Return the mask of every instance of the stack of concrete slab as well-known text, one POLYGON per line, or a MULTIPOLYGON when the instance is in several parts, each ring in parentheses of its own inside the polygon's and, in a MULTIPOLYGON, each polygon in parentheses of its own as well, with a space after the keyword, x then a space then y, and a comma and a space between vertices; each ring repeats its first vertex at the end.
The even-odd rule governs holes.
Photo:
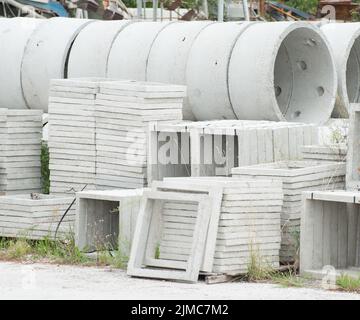
POLYGON ((20 110, 0 109, 0 192, 7 194, 16 194, 23 193, 40 192, 41 188, 41 154, 42 122, 42 111, 36 110, 20 110))
MULTIPOLYGON (((195 190, 202 191, 207 188, 213 201, 216 192, 220 193, 220 204, 218 208, 212 205, 213 210, 218 210, 216 222, 213 217, 208 231, 207 244, 214 238, 215 242, 212 264, 210 271, 215 273, 242 274, 247 272, 252 259, 256 259, 256 263, 275 268, 279 268, 279 254, 281 238, 280 221, 283 202, 282 181, 269 179, 256 181, 241 181, 237 179, 222 177, 207 177, 189 178, 169 178, 161 182, 154 183, 158 190, 177 191, 195 190), (215 223, 215 229, 210 228, 215 223)), ((166 232, 167 236, 161 240, 159 250, 161 258, 165 259, 169 257, 179 260, 184 253, 184 246, 186 242, 186 233, 189 228, 189 217, 192 217, 191 207, 180 213, 177 221, 174 216, 176 205, 165 204, 167 212, 163 224, 173 224, 166 232), (175 240, 180 243, 174 245, 175 240)), ((211 258, 207 255, 206 259, 211 258)))
POLYGON ((347 153, 347 146, 344 144, 334 144, 332 145, 309 145, 301 147, 302 155, 304 160, 321 161, 330 162, 328 161, 341 162, 345 162, 347 153))
POLYGON ((95 185, 95 163, 96 159, 95 136, 95 100, 98 89, 98 81, 90 79, 75 79, 71 80, 52 80, 51 85, 49 101, 49 139, 48 143, 50 156, 50 192, 53 194, 67 194, 82 190, 86 186, 87 189, 94 189, 95 185))
MULTIPOLYGON (((31 239, 41 239, 45 237, 53 239, 55 235, 55 232, 60 220, 73 201, 73 197, 63 198, 40 194, 21 194, 0 197, 0 237, 25 237, 31 239)), ((74 230, 75 214, 75 207, 73 206, 68 212, 59 227, 57 237, 67 237, 74 230)))
POLYGON ((183 99, 187 93, 184 86, 146 82, 130 81, 109 81, 100 83, 100 87, 96 102, 96 179, 95 183, 98 189, 131 188, 142 187, 147 184, 146 166, 147 162, 147 135, 150 122, 162 122, 182 119, 182 111, 183 99))
POLYGON ((166 124, 157 124, 151 127, 150 140, 151 149, 154 150, 148 162, 150 180, 160 180, 164 177, 179 176, 230 176, 233 167, 287 160, 294 160, 301 159, 301 145, 318 144, 318 128, 313 125, 297 123, 265 121, 233 120, 216 120, 196 122, 183 121, 166 124), (172 154, 170 158, 175 159, 176 163, 162 163, 158 156, 164 144, 168 145, 172 154))
POLYGON ((284 201, 282 209, 281 221, 282 229, 282 240, 280 254, 280 260, 284 263, 296 261, 299 245, 300 221, 301 211, 301 195, 303 191, 314 190, 329 190, 340 189, 344 187, 346 166, 343 162, 336 163, 332 162, 302 161, 285 161, 276 163, 234 168, 232 171, 234 177, 244 180, 255 179, 280 179, 283 183, 283 187, 284 201))

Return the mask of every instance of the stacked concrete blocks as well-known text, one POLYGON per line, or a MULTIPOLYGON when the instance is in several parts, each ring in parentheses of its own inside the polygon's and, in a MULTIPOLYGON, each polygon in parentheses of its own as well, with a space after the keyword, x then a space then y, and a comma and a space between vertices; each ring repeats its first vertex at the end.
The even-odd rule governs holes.
POLYGON ((147 164, 147 136, 150 122, 162 122, 182 119, 182 107, 183 99, 186 94, 185 87, 181 86, 147 82, 125 81, 110 81, 100 83, 100 91, 97 97, 96 106, 96 186, 100 189, 123 188, 136 188, 145 186, 147 182, 146 168, 147 164))
MULTIPOLYGON (((40 194, 21 194, 17 195, 5 196, 0 197, 0 237, 23 237, 31 239, 42 239, 45 237, 54 238, 57 227, 63 215, 71 205, 73 198, 60 198, 52 196, 40 194)), ((71 207, 67 214, 60 225, 58 231, 57 238, 67 238, 74 229, 75 215, 75 207, 71 207)))
POLYGON ((283 183, 283 187, 284 201, 282 209, 281 221, 282 229, 282 239, 280 257, 282 263, 294 262, 297 258, 298 254, 300 225, 301 205, 301 195, 303 191, 312 190, 333 190, 337 188, 343 188, 345 180, 345 163, 337 163, 331 162, 327 163, 312 161, 285 161, 276 163, 234 168, 233 171, 233 177, 244 180, 255 179, 280 179, 283 183))
POLYGON ((316 161, 323 161, 327 162, 331 161, 338 162, 345 162, 347 153, 347 146, 344 144, 334 144, 330 145, 307 145, 301 147, 302 155, 303 160, 316 161))
POLYGON ((0 168, 0 192, 8 194, 23 193, 40 192, 41 188, 41 153, 42 111, 36 110, 20 110, 0 109, 0 168))
POLYGON ((67 194, 82 190, 86 185, 86 190, 95 188, 95 163, 96 159, 95 136, 95 100, 98 89, 98 81, 89 79, 73 80, 52 80, 49 101, 49 131, 50 173, 51 194, 67 194))

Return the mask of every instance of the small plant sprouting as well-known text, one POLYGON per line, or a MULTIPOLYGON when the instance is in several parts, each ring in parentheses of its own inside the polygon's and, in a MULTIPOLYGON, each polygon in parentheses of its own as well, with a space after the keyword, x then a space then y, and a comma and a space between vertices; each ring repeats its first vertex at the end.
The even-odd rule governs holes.
POLYGON ((158 242, 155 248, 155 259, 160 259, 160 245, 158 242))
POLYGON ((336 284, 341 290, 349 292, 353 292, 360 293, 360 277, 356 278, 350 276, 345 274, 343 274, 339 276, 336 281, 336 284))

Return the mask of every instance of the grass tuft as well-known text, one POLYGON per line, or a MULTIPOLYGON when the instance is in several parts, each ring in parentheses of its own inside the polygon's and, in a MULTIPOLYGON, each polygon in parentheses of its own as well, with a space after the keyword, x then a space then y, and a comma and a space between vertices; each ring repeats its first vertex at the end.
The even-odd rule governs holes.
POLYGON ((70 236, 63 240, 53 241, 47 238, 40 240, 28 240, 24 238, 13 239, 1 238, 0 241, 0 259, 5 260, 17 260, 21 261, 26 260, 31 260, 33 261, 41 259, 45 259, 50 262, 66 264, 83 264, 89 261, 87 257, 75 246, 74 237, 70 236))
POLYGON ((26 257, 31 254, 32 249, 28 242, 24 239, 20 239, 15 241, 16 240, 9 241, 8 245, 7 252, 8 255, 11 260, 16 260, 21 258, 26 257))
POLYGON ((360 276, 359 278, 355 278, 345 274, 342 274, 341 276, 337 278, 336 283, 339 288, 340 289, 344 291, 351 292, 355 292, 360 293, 360 276))
POLYGON ((99 265, 103 265, 112 267, 118 269, 126 269, 128 260, 128 256, 124 255, 121 251, 117 250, 115 251, 101 251, 97 253, 97 264, 99 265))
POLYGON ((41 153, 41 177, 42 187, 42 191, 45 195, 50 193, 50 179, 49 160, 49 150, 47 145, 46 144, 42 144, 41 153))
POLYGON ((294 287, 298 288, 306 286, 305 285, 304 279, 300 277, 293 272, 294 271, 288 270, 290 271, 283 272, 279 272, 273 275, 272 280, 272 282, 278 284, 283 287, 294 287))
POLYGON ((272 267, 267 264, 269 263, 264 262, 258 250, 253 250, 253 248, 251 248, 251 254, 247 272, 246 277, 247 280, 253 282, 259 281, 270 280, 272 277, 276 272, 272 267))

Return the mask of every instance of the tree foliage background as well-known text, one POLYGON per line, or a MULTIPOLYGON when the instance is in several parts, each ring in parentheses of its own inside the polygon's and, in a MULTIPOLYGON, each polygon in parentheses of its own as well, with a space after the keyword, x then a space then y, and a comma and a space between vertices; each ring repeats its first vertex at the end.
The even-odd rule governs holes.
POLYGON ((314 14, 316 13, 319 0, 288 0, 290 1, 286 1, 286 4, 292 7, 296 8, 300 10, 309 13, 314 14))

